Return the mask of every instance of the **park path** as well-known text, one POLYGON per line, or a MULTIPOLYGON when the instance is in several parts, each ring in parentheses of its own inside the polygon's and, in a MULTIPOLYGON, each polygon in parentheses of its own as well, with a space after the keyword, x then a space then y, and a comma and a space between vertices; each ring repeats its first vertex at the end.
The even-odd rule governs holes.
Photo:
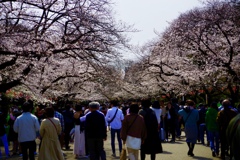
MULTIPOLYGON (((177 139, 175 143, 162 143, 163 149, 163 153, 159 154, 156 155, 156 160, 220 160, 220 158, 218 157, 212 157, 211 149, 207 146, 199 143, 195 145, 194 154, 196 155, 193 157, 189 157, 187 154, 188 149, 187 145, 185 141, 185 137, 181 137, 181 139, 177 139)), ((110 138, 110 134, 108 131, 108 139, 106 140, 104 145, 107 157, 107 160, 119 160, 119 154, 117 151, 116 153, 118 157, 111 157, 111 151, 110 138)), ((75 160, 73 153, 73 145, 71 142, 70 146, 71 146, 70 150, 63 150, 66 159, 69 160, 75 160)), ((13 156, 15 157, 8 158, 8 160, 21 160, 21 157, 17 156, 13 156)), ((150 160, 150 155, 146 155, 146 160, 150 160)), ((78 160, 88 160, 88 158, 82 158, 78 160)), ((3 152, 5 148, 1 147, 1 151, 3 152)), ((116 143, 116 150, 118 149, 118 145, 116 143)), ((37 160, 37 156, 36 155, 36 160, 37 160)), ((10 148, 11 150, 11 145, 10 148)))

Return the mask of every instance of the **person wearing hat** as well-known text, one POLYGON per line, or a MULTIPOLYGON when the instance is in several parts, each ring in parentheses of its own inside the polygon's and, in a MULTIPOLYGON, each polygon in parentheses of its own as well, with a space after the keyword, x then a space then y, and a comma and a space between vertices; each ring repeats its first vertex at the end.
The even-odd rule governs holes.
POLYGON ((107 138, 107 134, 106 131, 107 131, 105 119, 104 115, 98 111, 100 104, 97 102, 90 102, 92 103, 89 103, 90 114, 89 112, 86 116, 85 125, 85 132, 87 140, 87 145, 90 157, 90 160, 92 160, 99 159, 104 149, 104 140, 108 139, 107 138))

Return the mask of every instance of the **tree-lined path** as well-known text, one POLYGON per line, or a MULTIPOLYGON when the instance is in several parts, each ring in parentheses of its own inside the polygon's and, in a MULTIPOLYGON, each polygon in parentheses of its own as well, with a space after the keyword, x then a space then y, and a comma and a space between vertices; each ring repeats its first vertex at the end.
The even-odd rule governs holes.
MULTIPOLYGON (((217 157, 212 157, 212 154, 210 148, 205 145, 199 144, 201 143, 196 144, 194 151, 195 156, 193 157, 189 157, 187 154, 187 150, 188 148, 185 142, 185 137, 183 137, 179 140, 175 140, 177 141, 174 143, 162 143, 163 149, 163 153, 159 154, 156 155, 156 160, 217 160, 221 159, 217 157)), ((104 145, 107 156, 107 160, 119 160, 119 157, 115 157, 111 157, 111 151, 110 136, 110 132, 108 132, 108 138, 104 145)), ((71 142, 71 149, 67 151, 65 150, 63 151, 67 160, 75 160, 73 153, 73 145, 71 142)), ((9 158, 9 160, 19 160, 22 158, 18 156, 13 157, 9 158)), ((150 160, 150 155, 146 156, 146 160, 150 160)), ((79 160, 88 160, 87 158, 83 158, 79 160)), ((115 153, 118 155, 116 156, 119 156, 119 153, 115 153)), ((2 151, 5 149, 1 148, 2 151)), ((225 159, 228 160, 228 158, 225 159)))

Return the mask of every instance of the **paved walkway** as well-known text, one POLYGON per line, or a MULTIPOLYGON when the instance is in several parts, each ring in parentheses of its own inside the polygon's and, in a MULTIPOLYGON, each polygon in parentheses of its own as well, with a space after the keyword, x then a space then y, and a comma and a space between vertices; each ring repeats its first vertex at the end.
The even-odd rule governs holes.
MULTIPOLYGON (((195 147, 194 152, 195 156, 193 157, 189 157, 187 154, 188 148, 186 143, 185 142, 185 137, 183 137, 179 140, 178 140, 174 143, 162 143, 163 149, 163 153, 159 154, 156 155, 156 160, 219 160, 219 158, 217 157, 212 157, 211 151, 210 148, 201 144, 196 144, 195 147)), ((119 153, 117 151, 117 155, 118 157, 111 157, 112 152, 111 154, 110 135, 108 131, 108 138, 104 145, 107 156, 107 160, 119 160, 119 153)), ((69 160, 76 160, 74 159, 73 150, 73 144, 71 144, 71 146, 70 150, 63 150, 66 159, 69 160)), ((12 160, 19 160, 22 158, 18 156, 15 156, 7 159, 12 160)), ((148 154, 146 157, 146 160, 150 160, 150 156, 148 154)), ((78 160, 89 160, 86 158, 82 158, 78 160)), ((2 153, 4 150, 4 149, 2 146, 1 149, 2 153)), ((118 149, 118 145, 116 143, 116 149, 118 149)), ((10 148, 11 150, 11 145, 10 148)), ((36 158, 37 160, 37 155, 36 158)))

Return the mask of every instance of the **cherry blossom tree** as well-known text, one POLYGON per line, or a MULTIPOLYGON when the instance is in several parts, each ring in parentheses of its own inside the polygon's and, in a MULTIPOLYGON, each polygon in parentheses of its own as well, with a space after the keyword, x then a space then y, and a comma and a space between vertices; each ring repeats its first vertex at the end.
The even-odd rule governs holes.
POLYGON ((229 2, 211 2, 200 8, 196 8, 180 15, 177 19, 172 22, 169 27, 159 36, 159 40, 148 44, 147 52, 151 55, 144 61, 142 63, 145 67, 142 76, 145 72, 146 78, 145 83, 149 85, 157 84, 152 88, 158 88, 160 92, 176 95, 186 94, 193 91, 198 91, 199 89, 218 88, 227 88, 231 96, 235 101, 237 98, 237 94, 239 91, 239 62, 240 58, 239 51, 239 19, 237 18, 238 12, 229 2))
POLYGON ((0 58, 0 91, 3 92, 11 88, 22 84, 33 91, 40 93, 46 93, 50 88, 58 92, 60 91, 68 93, 74 86, 77 88, 81 86, 87 81, 92 81, 95 74, 99 76, 102 71, 111 60, 120 55, 118 50, 126 46, 127 39, 121 34, 132 29, 123 24, 117 24, 113 18, 111 3, 107 0, 49 0, 45 1, 27 0, 12 1, 12 0, 0 1, 0 58))

